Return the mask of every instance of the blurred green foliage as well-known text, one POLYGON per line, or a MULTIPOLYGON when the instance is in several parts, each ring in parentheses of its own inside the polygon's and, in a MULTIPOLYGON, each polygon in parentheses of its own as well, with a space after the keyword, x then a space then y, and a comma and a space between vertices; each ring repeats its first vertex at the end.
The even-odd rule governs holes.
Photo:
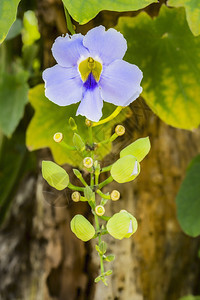
POLYGON ((16 20, 17 8, 20 1, 21 0, 1 0, 0 3, 0 44, 2 43, 6 36, 11 26, 14 22, 16 20))
POLYGON ((81 24, 85 24, 86 23, 92 19, 102 10, 119 11, 117 12, 128 11, 132 11, 141 9, 152 3, 158 2, 158 0, 122 0, 124 1, 118 0, 100 0, 102 1, 96 0, 72 0, 74 1, 66 0, 62 0, 66 8, 69 12, 69 13, 73 18, 75 20, 81 24))
POLYGON ((178 219, 182 229, 185 233, 193 237, 200 235, 200 178, 200 155, 193 159, 188 168, 186 174, 185 178, 182 183, 179 191, 176 198, 177 212, 178 219))
POLYGON ((169 7, 170 6, 180 7, 181 6, 185 8, 186 12, 187 19, 189 26, 191 30, 194 35, 199 35, 200 33, 200 1, 198 0, 169 0, 168 3, 169 7))
POLYGON ((200 37, 194 37, 188 27, 183 8, 176 8, 170 9, 163 5, 157 17, 153 19, 143 12, 133 18, 120 18, 117 28, 123 33, 128 43, 128 49, 124 59, 139 66, 143 73, 143 82, 142 80, 143 91, 142 95, 149 106, 164 122, 175 127, 186 129, 190 129, 197 128, 200 123, 200 63, 200 37))

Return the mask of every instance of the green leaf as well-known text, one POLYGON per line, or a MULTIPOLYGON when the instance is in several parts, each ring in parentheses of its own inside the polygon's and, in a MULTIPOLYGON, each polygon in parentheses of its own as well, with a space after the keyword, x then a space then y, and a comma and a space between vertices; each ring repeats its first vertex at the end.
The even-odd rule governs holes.
POLYGON ((189 296, 182 297, 178 300, 200 300, 200 296, 187 295, 189 296))
POLYGON ((177 212, 178 220, 183 231, 187 234, 193 237, 200 235, 200 154, 192 161, 186 173, 185 179, 183 181, 176 197, 177 212))
POLYGON ((49 184, 50 185, 58 190, 62 190, 66 188, 68 186, 69 182, 69 177, 67 173, 64 169, 53 162, 51 161, 42 161, 42 175, 43 177, 49 184))
MULTIPOLYGON (((46 98, 44 94, 44 85, 42 84, 30 89, 29 98, 35 110, 35 114, 29 125, 27 132, 27 138, 26 142, 29 150, 34 150, 46 147, 50 147, 56 162, 61 165, 67 163, 77 166, 81 165, 83 158, 79 152, 64 148, 61 143, 59 144, 54 142, 53 135, 57 132, 61 132, 65 135, 63 141, 72 146, 73 133, 68 121, 70 117, 74 118, 78 127, 78 133, 86 142, 88 139, 88 129, 85 123, 85 118, 81 116, 75 117, 78 104, 74 104, 66 107, 61 107, 53 103, 46 98)), ((130 110, 128 108, 123 110, 117 118, 103 125, 94 127, 93 132, 97 143, 110 137, 112 128, 117 122, 121 122, 126 118, 127 114, 130 110)), ((100 146, 96 152, 99 160, 101 159, 111 151, 111 143, 100 146)), ((104 114, 110 114, 115 110, 115 106, 105 103, 104 106, 104 114)))
POLYGON ((6 136, 10 137, 15 130, 24 113, 24 107, 28 100, 28 86, 27 81, 29 73, 23 70, 21 70, 17 73, 12 75, 5 73, 0 77, 0 108, 1 106, 0 113, 0 127, 6 136))
POLYGON ((147 154, 149 153, 151 145, 150 144, 149 137, 145 137, 147 138, 141 138, 132 143, 125 148, 120 152, 120 157, 123 157, 127 155, 132 155, 136 157, 138 162, 142 161, 147 154))
POLYGON ((140 171, 140 166, 136 159, 137 158, 132 155, 127 155, 123 157, 122 157, 119 159, 112 165, 111 170, 111 175, 115 181, 116 181, 119 183, 123 183, 128 182, 133 180, 139 175, 140 171))
POLYGON ((20 1, 21 0, 1 0, 0 3, 0 43, 2 43, 6 36, 11 26, 14 22, 16 20, 17 8, 20 1))
POLYGON ((35 14, 34 11, 28 10, 30 11, 25 12, 24 14, 23 23, 24 27, 22 31, 22 40, 24 45, 29 46, 33 44, 34 42, 40 38, 40 34, 38 28, 38 22, 35 14))
POLYGON ((77 150, 78 151, 79 151, 81 152, 85 150, 85 144, 80 136, 81 135, 79 135, 75 133, 74 132, 73 139, 73 143, 77 150))
POLYGON ((22 29, 22 21, 20 19, 16 19, 16 20, 11 27, 5 39, 6 41, 14 38, 20 34, 22 29))
POLYGON ((93 237, 95 234, 95 230, 91 223, 83 216, 79 214, 74 216, 70 223, 70 226, 72 231, 77 237, 83 241, 88 241, 93 238, 93 237))
POLYGON ((124 1, 118 0, 100 0, 102 1, 96 0, 62 0, 69 13, 73 18, 75 20, 81 24, 85 24, 86 23, 92 19, 102 10, 119 11, 117 12, 128 11, 132 11, 141 9, 152 3, 158 2, 157 0, 153 1, 154 0, 122 0, 124 1))
POLYGON ((200 1, 198 0, 168 0, 168 5, 171 6, 179 7, 181 6, 185 7, 186 13, 186 17, 190 28, 194 35, 199 35, 200 33, 200 1))
POLYGON ((200 123, 200 103, 199 99, 200 91, 200 66, 199 62, 200 58, 200 37, 194 37, 188 27, 183 8, 178 8, 170 9, 163 5, 160 11, 159 16, 153 19, 144 12, 133 18, 121 18, 117 27, 124 35, 128 42, 128 50, 125 59, 139 66, 143 72, 144 77, 142 82, 143 90, 142 96, 150 107, 163 121, 172 126, 187 129, 197 128, 200 123))

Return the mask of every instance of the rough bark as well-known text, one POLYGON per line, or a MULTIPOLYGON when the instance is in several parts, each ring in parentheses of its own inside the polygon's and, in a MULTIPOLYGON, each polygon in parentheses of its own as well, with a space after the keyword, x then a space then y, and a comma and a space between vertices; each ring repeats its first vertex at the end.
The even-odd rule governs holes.
MULTIPOLYGON (((76 238, 70 231, 69 222, 75 214, 80 213, 91 219, 90 210, 86 203, 72 203, 69 192, 51 195, 39 169, 37 179, 33 174, 25 178, 21 183, 16 194, 9 216, 0 233, 0 276, 1 280, 0 293, 0 300, 28 300, 112 300, 176 300, 182 295, 200 292, 198 285, 200 269, 200 264, 197 258, 197 253, 199 246, 199 239, 193 239, 186 236, 179 227, 176 216, 175 197, 185 173, 186 168, 192 157, 200 152, 199 140, 200 136, 199 129, 192 132, 176 129, 166 125, 153 114, 140 99, 131 106, 133 115, 125 121, 126 135, 116 142, 112 153, 105 159, 104 164, 112 162, 121 148, 139 137, 150 136, 152 147, 148 156, 142 163, 140 176, 133 182, 121 185, 113 183, 107 188, 110 192, 114 188, 119 190, 121 194, 120 201, 108 204, 107 211, 108 215, 125 208, 137 217, 139 224, 138 232, 131 238, 119 241, 107 236, 105 238, 109 245, 110 252, 116 254, 116 260, 108 265, 113 270, 113 274, 109 279, 109 287, 104 287, 102 283, 94 284, 94 278, 98 275, 99 267, 99 262, 94 246, 95 241, 84 243, 76 238)), ((50 49, 56 35, 64 32, 66 28, 60 1, 52 0, 39 0, 38 5, 38 15, 41 26, 41 31, 44 42, 44 66, 47 67, 53 64, 50 49)), ((101 13, 96 21, 111 26, 117 17, 116 13, 113 18, 111 13, 101 13)), ((49 151, 41 151, 39 155, 39 167, 42 159, 50 158, 49 151)), ((87 26, 78 27, 83 33, 93 25, 91 21, 87 26)), ((71 174, 71 167, 66 165, 67 170, 71 174)))

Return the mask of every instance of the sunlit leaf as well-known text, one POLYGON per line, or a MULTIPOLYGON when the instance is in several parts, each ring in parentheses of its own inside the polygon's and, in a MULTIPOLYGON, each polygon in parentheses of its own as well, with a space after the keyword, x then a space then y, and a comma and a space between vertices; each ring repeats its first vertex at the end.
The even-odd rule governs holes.
MULTIPOLYGON (((29 150, 34 150, 46 147, 49 147, 53 153, 54 159, 58 164, 68 163, 76 166, 81 164, 83 158, 79 152, 67 148, 60 143, 60 144, 54 142, 53 135, 57 132, 61 132, 65 135, 63 140, 67 145, 73 146, 73 132, 69 124, 69 118, 73 117, 77 123, 78 129, 78 134, 84 139, 84 143, 88 141, 88 129, 85 124, 85 118, 81 116, 75 117, 78 104, 74 104, 69 106, 63 107, 58 106, 47 99, 44 94, 44 85, 42 84, 30 89, 29 98, 31 103, 35 110, 34 116, 28 128, 26 142, 29 150)), ((123 121, 127 116, 127 112, 130 112, 128 108, 123 110, 117 118, 108 123, 93 128, 95 140, 97 142, 110 138, 112 126, 123 121)), ((111 148, 111 143, 98 147, 97 152, 98 158, 100 159, 110 152, 111 148)), ((104 103, 104 115, 105 117, 113 112, 115 108, 113 105, 104 103)))
POLYGON ((69 176, 65 170, 63 168, 51 161, 42 161, 42 175, 43 177, 49 184, 50 185, 58 190, 62 190, 66 188, 68 186, 69 182, 69 176))
POLYGON ((184 297, 183 297, 178 300, 200 300, 200 296, 197 296, 189 295, 184 297))
POLYGON ((182 183, 176 198, 177 210, 178 219, 182 229, 185 233, 193 237, 200 235, 200 176, 199 178, 200 170, 200 154, 192 161, 186 173, 186 176, 182 183))
POLYGON ((179 7, 181 6, 185 7, 187 20, 190 28, 194 35, 199 35, 200 33, 200 1, 198 0, 168 0, 168 5, 171 6, 179 7))
POLYGON ((138 65, 143 72, 144 77, 142 82, 143 90, 142 96, 153 111, 165 122, 173 126, 186 129, 192 129, 197 127, 200 123, 200 37, 194 37, 188 27, 183 8, 176 8, 170 9, 163 5, 158 17, 153 19, 144 12, 133 18, 121 18, 117 27, 124 35, 128 42, 128 50, 125 59, 130 62, 138 65))
POLYGON ((17 8, 20 1, 21 0, 1 0, 0 3, 0 43, 2 43, 6 36, 11 26, 14 22, 16 18, 17 8))
POLYGON ((132 155, 136 157, 138 162, 142 161, 144 158, 149 152, 151 147, 149 137, 145 137, 147 138, 141 138, 132 143, 123 149, 120 153, 120 157, 123 157, 127 155, 132 155))
POLYGON ((4 73, 0 78, 0 108, 1 106, 0 113, 0 127, 3 132, 6 136, 11 136, 23 116, 25 104, 28 102, 28 86, 27 82, 28 74, 25 70, 21 70, 15 74, 10 74, 4 73))
POLYGON ((62 0, 63 2, 70 14, 73 18, 75 20, 81 24, 85 24, 86 23, 92 19, 102 10, 119 11, 117 12, 128 11, 133 11, 141 9, 147 6, 152 3, 159 2, 156 0, 122 0, 124 1, 118 0, 100 0, 102 1, 96 0, 62 0))
POLYGON ((24 27, 22 33, 22 38, 23 44, 27 46, 31 45, 37 40, 40 38, 40 34, 38 28, 38 22, 35 14, 34 11, 28 10, 30 11, 25 12, 24 14, 23 23, 24 27))

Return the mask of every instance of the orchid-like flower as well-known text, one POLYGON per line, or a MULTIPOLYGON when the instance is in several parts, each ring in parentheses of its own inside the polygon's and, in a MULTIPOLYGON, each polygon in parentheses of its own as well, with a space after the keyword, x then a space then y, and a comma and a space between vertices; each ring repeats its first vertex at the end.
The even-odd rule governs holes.
POLYGON ((48 99, 60 106, 66 106, 81 101, 76 114, 85 116, 92 121, 99 121, 102 115, 103 100, 118 106, 127 106, 139 96, 142 91, 140 84, 142 77, 142 72, 137 66, 122 60, 127 49, 127 43, 122 34, 114 29, 105 30, 102 25, 92 29, 84 36, 81 34, 75 34, 71 36, 67 35, 64 37, 58 37, 53 44, 52 51, 53 55, 57 62, 56 66, 46 69, 43 73, 43 78, 45 82, 45 94, 48 99))

